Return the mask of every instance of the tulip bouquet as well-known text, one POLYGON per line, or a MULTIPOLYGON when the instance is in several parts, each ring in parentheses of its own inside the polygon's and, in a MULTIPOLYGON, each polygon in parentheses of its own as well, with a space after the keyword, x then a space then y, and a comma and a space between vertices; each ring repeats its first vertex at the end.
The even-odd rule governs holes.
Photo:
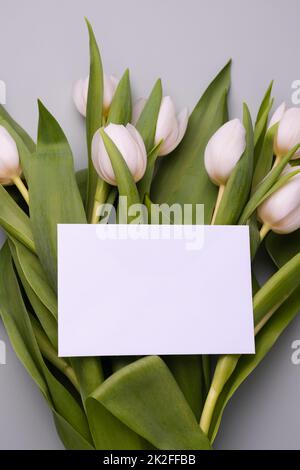
MULTIPOLYGON (((90 44, 90 77, 75 83, 72 96, 79 112, 85 117, 88 163, 86 170, 74 172, 72 152, 65 135, 52 115, 40 101, 37 143, 12 118, 4 108, 0 106, 0 225, 8 236, 0 252, 0 314, 16 353, 48 402, 59 436, 67 449, 211 449, 216 436, 226 404, 245 379, 261 362, 283 331, 300 310, 300 152, 300 109, 280 106, 270 119, 272 84, 268 87, 253 125, 247 105, 243 106, 243 120, 228 120, 227 97, 230 84, 230 61, 220 72, 208 87, 190 115, 186 108, 177 114, 172 99, 163 95, 161 81, 156 82, 148 98, 138 100, 133 107, 128 69, 120 79, 104 75, 98 47, 91 26, 87 21, 90 44), (225 355, 218 357, 214 368, 209 356, 95 357, 62 358, 57 355, 57 223, 108 223, 102 209, 108 205, 117 208, 117 224, 121 197, 127 197, 127 223, 138 222, 130 208, 142 202, 146 209, 138 223, 151 223, 151 209, 158 205, 190 204, 192 217, 188 223, 195 223, 193 208, 198 204, 205 204, 205 224, 249 225, 252 261, 262 245, 273 261, 277 272, 260 286, 253 271, 253 308, 256 342, 256 355, 225 355)), ((172 217, 166 220, 162 210, 162 223, 173 223, 172 217)), ((102 294, 99 285, 99 307, 102 294)))

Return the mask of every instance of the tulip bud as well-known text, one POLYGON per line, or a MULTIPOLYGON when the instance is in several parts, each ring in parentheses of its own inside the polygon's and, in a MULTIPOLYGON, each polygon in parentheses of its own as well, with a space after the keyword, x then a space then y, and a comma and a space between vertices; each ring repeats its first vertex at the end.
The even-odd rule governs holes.
MULTIPOLYGON (((154 144, 156 145, 162 141, 158 155, 161 156, 167 155, 175 149, 181 141, 186 131, 188 120, 188 109, 184 108, 176 115, 175 105, 169 95, 162 98, 156 126, 155 140, 154 144)), ((135 125, 144 107, 146 100, 142 98, 137 100, 133 107, 132 121, 135 125)))
POLYGON ((275 111, 272 116, 269 123, 268 128, 268 129, 272 127, 274 125, 280 122, 286 110, 286 105, 284 101, 275 111))
MULTIPOLYGON (((300 228, 300 174, 296 174, 283 186, 276 191, 260 205, 257 212, 259 218, 267 228, 272 230, 277 233, 284 234, 292 232, 300 228)), ((284 173, 288 173, 292 171, 300 170, 300 166, 294 166, 286 169, 284 173)))
MULTIPOLYGON (((276 136, 274 142, 274 151, 277 157, 279 158, 285 155, 296 145, 300 143, 300 108, 290 108, 284 112, 283 103, 281 110, 278 108, 275 113, 272 119, 277 115, 276 119, 278 119, 279 124, 276 136)), ((293 156, 292 159, 296 159, 300 157, 300 149, 298 149, 293 156)), ((274 118, 274 123, 276 122, 274 118)))
MULTIPOLYGON (((89 76, 84 79, 80 79, 74 84, 73 91, 73 100, 78 111, 85 117, 86 113, 87 102, 89 82, 89 76)), ((107 114, 113 98, 116 89, 118 84, 118 79, 112 75, 110 77, 103 73, 103 114, 106 115, 107 114)))
POLYGON ((11 184, 15 178, 20 176, 21 172, 20 162, 18 150, 15 142, 4 126, 0 126, 0 184, 11 184))
POLYGON ((209 140, 205 150, 204 161, 206 170, 211 180, 218 186, 224 186, 226 183, 235 166, 241 157, 245 149, 246 143, 246 131, 239 119, 233 119, 220 127, 209 140))
MULTIPOLYGON (((110 137, 122 155, 128 167, 131 172, 135 182, 139 181, 143 176, 145 172, 147 164, 147 155, 144 143, 142 137, 133 125, 127 124, 126 126, 114 124, 110 124, 104 129, 106 134, 110 137)), ((95 169, 100 177, 111 185, 117 185, 114 173, 110 159, 105 147, 103 140, 99 131, 96 132, 92 140, 92 158, 95 169)))

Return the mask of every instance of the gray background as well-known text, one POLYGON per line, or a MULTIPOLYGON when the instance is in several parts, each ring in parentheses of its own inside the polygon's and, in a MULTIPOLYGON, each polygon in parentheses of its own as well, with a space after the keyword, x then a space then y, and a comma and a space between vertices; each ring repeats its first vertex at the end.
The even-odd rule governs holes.
MULTIPOLYGON (((83 122, 71 102, 71 87, 74 80, 88 73, 88 44, 84 16, 90 19, 101 47, 105 70, 118 76, 129 66, 136 96, 146 95, 158 75, 163 79, 165 93, 171 94, 179 106, 186 104, 192 108, 204 88, 229 57, 233 57, 232 88, 230 99, 231 117, 241 116, 241 103, 246 100, 254 116, 260 100, 270 80, 275 79, 274 91, 277 105, 284 99, 290 105, 291 81, 300 78, 299 26, 300 4, 298 0, 254 0, 250 1, 234 0, 112 0, 108 1, 40 0, 0 0, 0 78, 7 83, 7 108, 20 123, 35 137, 37 118, 36 98, 40 97, 61 123, 71 143, 78 168, 84 166, 86 155, 83 122)), ((300 338, 300 316, 282 336, 270 354, 234 396, 226 410, 216 447, 226 449, 300 449, 299 425, 300 417, 299 391, 300 387, 300 366, 291 365, 291 341, 300 338)), ((0 449, 62 449, 55 431, 49 411, 39 392, 29 378, 11 349, 2 325, 0 325, 0 338, 7 343, 7 365, 0 365, 0 449)), ((259 270, 262 276, 267 275, 265 264, 261 259, 259 270)))

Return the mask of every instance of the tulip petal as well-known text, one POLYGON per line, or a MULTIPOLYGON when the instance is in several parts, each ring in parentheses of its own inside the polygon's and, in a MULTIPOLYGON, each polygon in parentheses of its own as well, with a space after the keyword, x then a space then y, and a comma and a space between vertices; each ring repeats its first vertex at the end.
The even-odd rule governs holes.
MULTIPOLYGON (((293 177, 283 186, 275 192, 258 207, 258 217, 265 223, 277 229, 273 231, 281 230, 281 233, 286 233, 286 223, 290 223, 289 215, 297 213, 297 209, 300 205, 300 174, 298 174, 293 177)), ((284 172, 286 173, 300 169, 300 167, 291 167, 284 172)))
POLYGON ((210 139, 206 147, 204 157, 205 167, 208 174, 213 182, 218 185, 225 185, 233 169, 245 150, 246 143, 245 138, 245 129, 239 119, 233 119, 220 127, 210 139))
MULTIPOLYGON (((277 155, 282 156, 289 152, 294 146, 300 143, 300 108, 295 108, 295 107, 287 110, 284 114, 281 120, 278 128, 277 135, 275 141, 275 148, 277 155)), ((293 159, 296 159, 300 157, 300 150, 299 148, 295 154, 294 153, 293 159)))
POLYGON ((20 161, 17 146, 14 140, 4 126, 0 126, 0 178, 7 183, 7 180, 10 180, 12 177, 19 176, 21 173, 20 161))
POLYGON ((115 76, 111 75, 112 76, 107 76, 104 72, 103 77, 103 85, 104 89, 103 98, 103 107, 106 112, 108 110, 110 106, 115 92, 119 81, 118 80, 115 76))
POLYGON ((187 106, 186 107, 182 109, 182 110, 177 116, 177 135, 175 139, 174 139, 172 143, 170 138, 163 142, 159 152, 159 156, 163 156, 171 152, 178 146, 182 139, 186 131, 188 122, 188 115, 189 115, 187 106), (168 145, 165 145, 166 143, 167 142, 168 145))
POLYGON ((85 78, 87 79, 80 79, 76 81, 73 87, 72 95, 74 103, 77 109, 81 115, 85 117, 86 115, 87 96, 88 92, 88 85, 89 77, 85 78))
POLYGON ((279 123, 281 120, 286 110, 286 104, 284 101, 275 111, 272 116, 269 123, 268 128, 268 129, 270 128, 277 123, 279 123))
POLYGON ((147 154, 144 142, 140 134, 134 126, 130 124, 127 124, 126 128, 136 142, 137 148, 139 155, 137 159, 137 165, 135 173, 135 180, 136 182, 140 180, 143 176, 146 170, 147 164, 147 154))
POLYGON ((287 234, 292 232, 300 228, 300 205, 299 205, 283 219, 280 222, 280 224, 272 226, 272 230, 276 233, 283 234, 287 234))
MULTIPOLYGON (((155 145, 157 145, 161 140, 165 141, 168 139, 169 135, 173 133, 177 137, 178 130, 178 126, 177 122, 175 109, 174 104, 170 96, 165 96, 162 100, 158 116, 156 128, 155 139, 155 145)), ((161 147, 163 147, 163 143, 161 147)))

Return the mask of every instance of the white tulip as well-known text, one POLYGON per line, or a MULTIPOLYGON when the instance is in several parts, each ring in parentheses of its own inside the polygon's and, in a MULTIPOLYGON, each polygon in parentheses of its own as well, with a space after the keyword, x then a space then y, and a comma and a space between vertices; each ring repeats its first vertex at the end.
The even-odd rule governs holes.
MULTIPOLYGON (((78 111, 85 117, 86 113, 87 102, 89 81, 89 76, 84 79, 80 79, 74 84, 73 91, 73 100, 78 111)), ((110 77, 103 73, 103 114, 106 115, 108 111, 118 84, 118 79, 112 75, 110 77)))
MULTIPOLYGON (((147 155, 144 143, 142 137, 133 125, 127 124, 126 126, 114 124, 109 124, 104 130, 106 133, 112 140, 122 155, 128 167, 131 172, 135 182, 139 181, 143 176, 145 172, 147 164, 147 155)), ((95 134, 92 140, 92 158, 95 169, 100 177, 111 185, 115 185, 117 184, 111 162, 101 135, 98 129, 95 134)))
POLYGON ((244 127, 239 119, 233 119, 221 126, 213 135, 208 142, 205 150, 204 161, 206 170, 211 180, 220 187, 225 185, 235 166, 241 157, 245 149, 246 143, 246 132, 244 127))
POLYGON ((12 184, 13 180, 20 176, 21 172, 20 162, 18 150, 15 142, 4 126, 0 126, 0 184, 12 184))
MULTIPOLYGON (((188 110, 185 106, 177 115, 174 104, 170 96, 164 96, 162 99, 158 116, 155 135, 155 146, 162 140, 158 155, 161 156, 167 155, 175 149, 181 141, 186 131, 188 120, 188 110)), ((137 100, 133 107, 132 122, 136 124, 145 104, 146 100, 143 98, 137 100)))
MULTIPOLYGON (((296 145, 300 143, 300 108, 293 107, 286 110, 284 102, 275 112, 269 124, 279 122, 278 130, 277 131, 274 142, 274 151, 277 157, 280 158, 285 155, 296 145)), ((298 149, 293 156, 292 159, 296 159, 300 157, 300 149, 298 149)))
POLYGON ((280 122, 286 110, 286 104, 284 101, 274 112, 270 120, 268 127, 268 129, 272 127, 274 125, 280 122))
MULTIPOLYGON (((290 179, 287 183, 276 191, 260 205, 257 212, 259 219, 263 222, 265 227, 264 233, 271 230, 277 233, 284 234, 292 232, 299 228, 300 228, 300 174, 297 174, 290 179)), ((290 167, 285 170, 285 174, 293 171, 300 170, 300 166, 290 167)))

